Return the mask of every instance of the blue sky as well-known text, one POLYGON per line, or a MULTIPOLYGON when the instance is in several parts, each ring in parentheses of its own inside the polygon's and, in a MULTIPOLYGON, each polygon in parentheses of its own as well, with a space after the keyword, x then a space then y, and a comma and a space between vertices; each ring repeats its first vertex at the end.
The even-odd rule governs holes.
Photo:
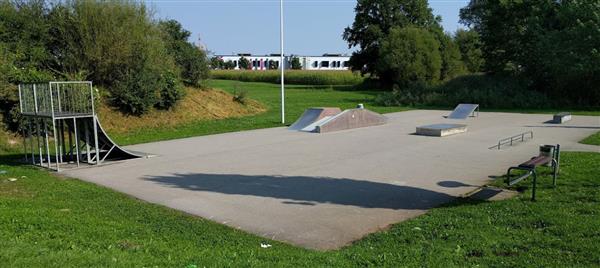
MULTIPOLYGON (((188 30, 192 32, 191 41, 198 42, 205 46, 208 50, 216 54, 228 54, 245 52, 255 54, 264 54, 275 53, 279 52, 279 0, 147 0, 146 3, 153 8, 158 18, 176 19, 188 30)), ((285 32, 285 54, 318 55, 325 53, 348 53, 352 51, 342 37, 343 29, 353 23, 356 0, 284 0, 285 32)), ((442 15, 444 30, 453 32, 462 26, 458 23, 459 10, 467 4, 469 0, 430 0, 429 3, 435 15, 442 15)))

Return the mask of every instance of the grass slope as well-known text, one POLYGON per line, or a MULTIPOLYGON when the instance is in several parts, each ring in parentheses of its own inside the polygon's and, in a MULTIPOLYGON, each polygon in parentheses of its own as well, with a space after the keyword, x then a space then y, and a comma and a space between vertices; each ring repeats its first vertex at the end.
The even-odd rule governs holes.
POLYGON ((598 132, 582 140, 581 143, 585 144, 594 145, 599 145, 600 147, 600 132, 598 132))
POLYGON ((425 215, 395 225, 384 231, 370 235, 352 245, 336 251, 323 252, 311 251, 264 239, 199 218, 134 199, 107 189, 77 180, 62 178, 32 167, 0 165, 0 170, 8 170, 7 174, 0 175, 0 261, 6 267, 78 267, 93 266, 148 267, 152 266, 183 267, 194 265, 216 267, 261 266, 311 267, 334 266, 344 267, 385 266, 445 266, 502 266, 563 267, 600 265, 600 182, 596 176, 600 173, 600 153, 563 153, 561 175, 556 189, 551 188, 551 179, 547 171, 541 179, 537 202, 530 202, 529 180, 517 186, 525 193, 513 199, 495 202, 460 200, 433 210, 425 215), (274 246, 267 249, 260 248, 260 243, 268 243, 274 246), (9 177, 19 178, 16 182, 8 182, 9 177))
MULTIPOLYGON (((117 142, 124 145, 179 138, 228 132, 281 126, 280 97, 280 86, 275 84, 221 80, 211 80, 208 86, 212 88, 220 89, 230 93, 246 91, 249 99, 258 101, 267 111, 256 115, 215 120, 204 120, 181 124, 174 128, 154 127, 144 128, 138 131, 123 134, 108 132, 117 142)), ((313 107, 333 106, 345 109, 354 107, 359 103, 364 103, 368 109, 383 113, 402 111, 408 109, 404 107, 391 107, 377 106, 374 102, 374 98, 379 92, 370 90, 355 90, 351 87, 345 86, 314 86, 286 85, 286 123, 291 124, 299 117, 306 108, 313 107)))
POLYGON ((193 88, 186 88, 186 95, 176 106, 169 110, 152 110, 141 116, 128 116, 107 105, 102 105, 98 112, 99 116, 104 128, 112 134, 118 134, 124 136, 130 135, 147 129, 166 128, 175 128, 180 125, 194 123, 202 121, 254 115, 265 111, 261 104, 255 101, 251 100, 244 104, 234 101, 233 96, 230 94, 221 90, 208 89, 204 90, 193 88))

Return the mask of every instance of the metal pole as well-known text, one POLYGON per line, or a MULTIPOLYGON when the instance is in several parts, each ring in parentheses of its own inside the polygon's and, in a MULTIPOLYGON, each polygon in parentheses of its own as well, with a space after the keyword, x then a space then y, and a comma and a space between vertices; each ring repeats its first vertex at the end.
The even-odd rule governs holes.
POLYGON ((45 147, 47 155, 47 159, 48 163, 47 162, 48 168, 51 168, 51 163, 49 147, 49 143, 48 130, 47 132, 48 127, 45 120, 43 122, 44 133, 45 143, 45 147))
POLYGON ((56 167, 56 171, 60 171, 59 163, 58 142, 56 126, 56 119, 53 118, 52 122, 53 124, 53 135, 55 143, 55 157, 56 167))
POLYGON ((25 128, 23 128, 22 131, 23 138, 24 154, 25 158, 25 162, 28 162, 28 158, 27 145, 27 137, 25 128))
POLYGON ((62 112, 61 102, 60 85, 61 84, 56 84, 57 88, 57 99, 58 111, 61 112, 62 112))
POLYGON ((76 153, 76 161, 78 168, 80 164, 79 156, 80 158, 79 146, 78 141, 77 124, 76 118, 74 116, 73 120, 74 126, 74 130, 76 153))
MULTIPOLYGON (((94 117, 95 117, 95 107, 94 102, 93 85, 91 81, 89 82, 90 92, 91 108, 92 111, 91 112, 94 117)), ((94 123, 95 125, 95 122, 94 123)))
POLYGON ((30 142, 31 152, 32 164, 35 165, 35 153, 33 141, 32 127, 32 123, 31 118, 28 118, 29 125, 28 129, 29 131, 29 135, 28 135, 30 142))
MULTIPOLYGON (((41 134, 40 130, 39 121, 41 119, 37 119, 36 122, 36 133, 38 146, 38 150, 40 162, 40 166, 44 165, 43 164, 43 159, 42 146, 40 142, 41 134)), ((36 104, 36 108, 37 110, 37 106, 36 104)), ((35 90, 34 91, 35 93, 35 90)))
POLYGON ((84 121, 85 139, 86 146, 86 150, 87 160, 88 164, 91 163, 90 152, 90 148, 89 131, 89 123, 86 119, 86 121, 84 121))
POLYGON ((64 149, 64 127, 64 118, 63 120, 59 120, 59 140, 60 138, 59 146, 59 150, 60 162, 63 163, 64 149))
POLYGON ((67 125, 68 129, 68 134, 69 146, 69 150, 65 152, 68 154, 70 154, 69 158, 68 156, 69 162, 73 160, 73 148, 72 135, 71 133, 72 129, 70 125, 67 125))
POLYGON ((281 120, 282 124, 285 124, 285 99, 284 74, 285 70, 284 55, 284 29, 283 0, 280 0, 280 58, 281 80, 281 120))
POLYGON ((20 111, 22 115, 23 112, 23 100, 22 95, 21 84, 19 84, 18 87, 19 96, 20 106, 20 111))
POLYGON ((100 152, 98 142, 98 138, 97 125, 96 121, 97 119, 95 115, 93 117, 93 126, 95 150, 96 158, 96 163, 94 164, 99 165, 100 163, 100 158, 99 154, 100 152))
POLYGON ((34 109, 36 116, 38 112, 38 110, 37 95, 36 88, 36 84, 33 84, 33 89, 34 103, 35 109, 34 109))

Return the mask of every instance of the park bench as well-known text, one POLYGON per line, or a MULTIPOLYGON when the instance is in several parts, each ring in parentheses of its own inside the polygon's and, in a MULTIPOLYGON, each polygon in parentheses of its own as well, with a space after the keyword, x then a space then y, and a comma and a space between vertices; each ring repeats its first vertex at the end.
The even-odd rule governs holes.
POLYGON ((550 164, 553 170, 553 186, 556 187, 556 180, 558 173, 559 169, 560 153, 560 146, 558 143, 557 145, 545 146, 547 147, 553 148, 551 155, 542 155, 536 156, 527 161, 522 163, 517 166, 510 167, 507 171, 506 179, 506 183, 511 186, 533 175, 532 190, 532 201, 535 201, 536 194, 537 180, 537 176, 536 167, 545 165, 550 164), (515 170, 521 170, 527 172, 520 176, 513 178, 510 173, 515 170))

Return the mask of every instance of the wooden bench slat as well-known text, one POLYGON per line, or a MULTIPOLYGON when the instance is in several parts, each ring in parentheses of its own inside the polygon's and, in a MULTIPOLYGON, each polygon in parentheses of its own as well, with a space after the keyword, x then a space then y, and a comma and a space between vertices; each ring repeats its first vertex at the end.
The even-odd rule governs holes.
POLYGON ((552 161, 552 158, 548 156, 537 156, 519 165, 521 167, 535 167, 537 166, 546 164, 552 161))

